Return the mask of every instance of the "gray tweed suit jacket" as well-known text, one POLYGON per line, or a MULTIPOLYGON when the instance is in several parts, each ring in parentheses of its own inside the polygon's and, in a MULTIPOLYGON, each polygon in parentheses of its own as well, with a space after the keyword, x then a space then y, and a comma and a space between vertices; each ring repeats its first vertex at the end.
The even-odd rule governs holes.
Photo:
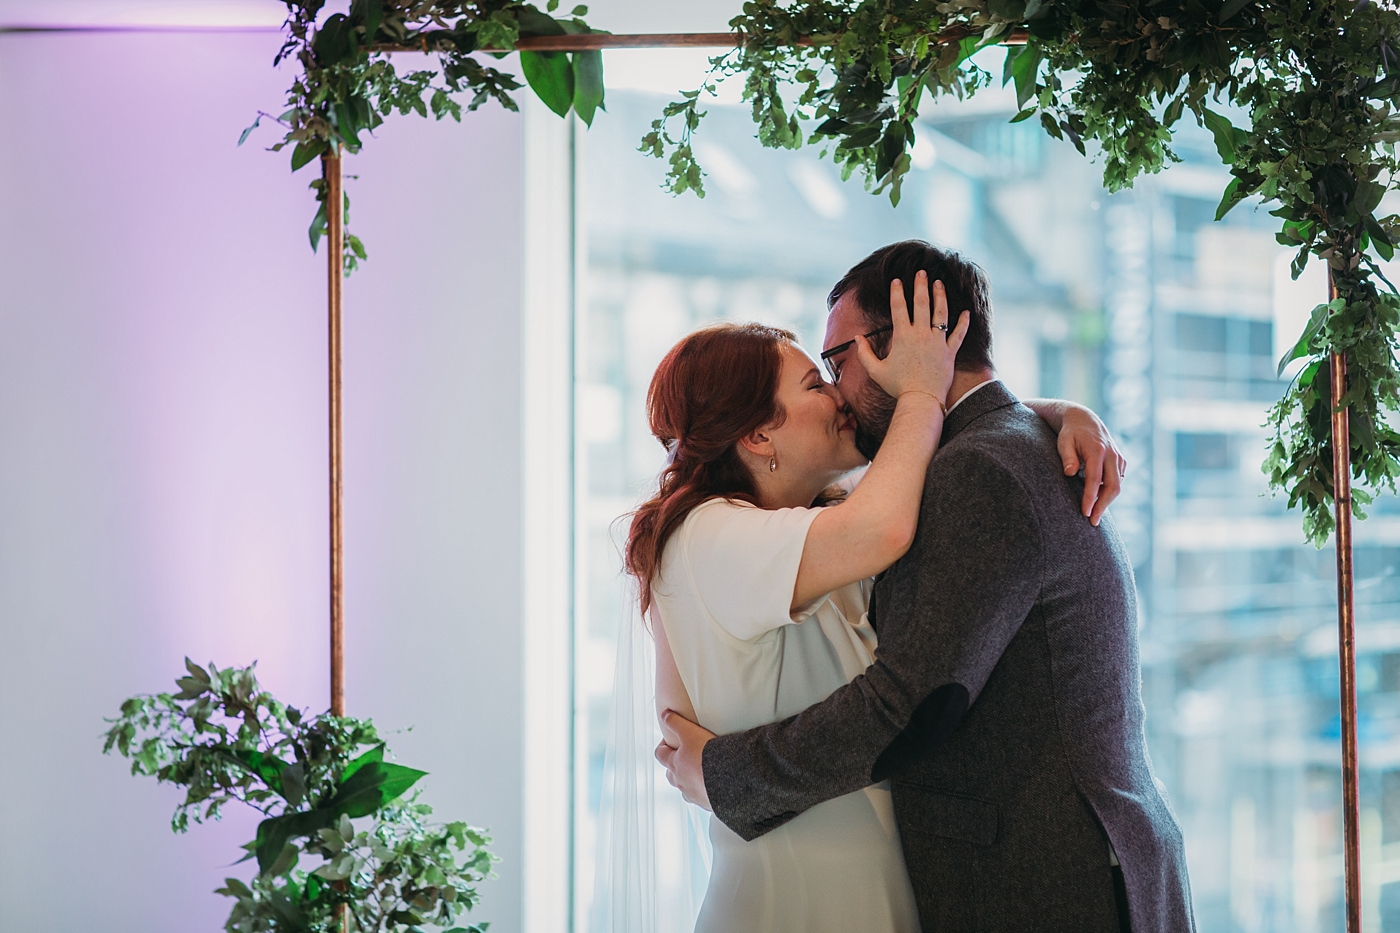
POLYGON ((915 544, 875 587, 871 614, 881 641, 872 667, 824 701, 782 722, 717 738, 702 753, 705 784, 715 815, 744 839, 752 840, 820 802, 890 778, 897 820, 924 933, 960 931, 1118 931, 1109 842, 1122 866, 1134 933, 1187 933, 1194 928, 1181 831, 1152 773, 1146 747, 1137 640, 1136 598, 1131 565, 1109 518, 1095 528, 1078 511, 1083 482, 1065 479, 1052 432, 998 382, 982 387, 948 415, 941 448, 929 469, 915 544))

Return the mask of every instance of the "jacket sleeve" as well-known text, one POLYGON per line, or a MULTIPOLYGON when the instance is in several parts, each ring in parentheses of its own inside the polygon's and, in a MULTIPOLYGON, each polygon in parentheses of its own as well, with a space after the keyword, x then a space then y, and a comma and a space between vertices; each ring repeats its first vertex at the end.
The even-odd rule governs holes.
POLYGON ((755 839, 818 803, 855 791, 885 777, 901 747, 914 740, 922 751, 948 737, 979 694, 1003 652, 1035 604, 1040 589, 1044 548, 1031 499, 1018 479, 990 456, 977 450, 953 448, 936 456, 927 478, 918 531, 909 553, 891 569, 877 587, 875 608, 880 640, 875 661, 865 672, 818 704, 786 720, 709 741, 703 751, 704 781, 715 816, 745 840, 755 839), (891 746, 912 722, 911 737, 891 746))

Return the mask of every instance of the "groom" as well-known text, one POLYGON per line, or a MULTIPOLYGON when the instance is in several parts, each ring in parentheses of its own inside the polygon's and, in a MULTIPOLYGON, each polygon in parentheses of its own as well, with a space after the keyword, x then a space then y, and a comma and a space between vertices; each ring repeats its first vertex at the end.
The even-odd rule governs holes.
MULTIPOLYGON (((928 471, 916 541, 875 587, 870 615, 881 639, 873 666, 825 700, 782 722, 719 738, 669 711, 666 722, 680 735, 679 748, 657 748, 671 781, 747 841, 762 835, 817 804, 875 782, 891 780, 898 825, 924 931, 1185 933, 1194 930, 1181 832, 1153 777, 1145 742, 1137 642, 1136 597, 1130 562, 1110 519, 1095 526, 1080 513, 1081 480, 1066 480, 1053 433, 994 377, 990 355, 991 314, 986 281, 976 265, 915 240, 879 249, 850 270, 830 292, 826 348, 889 326, 889 282, 901 279, 909 306, 917 270, 945 284, 949 308, 970 310, 971 326, 958 357, 940 449, 928 471)), ((893 406, 849 348, 837 355, 838 389, 859 420, 858 444, 872 455, 885 436, 893 406)), ((888 347, 888 334, 871 338, 879 355, 888 347)))

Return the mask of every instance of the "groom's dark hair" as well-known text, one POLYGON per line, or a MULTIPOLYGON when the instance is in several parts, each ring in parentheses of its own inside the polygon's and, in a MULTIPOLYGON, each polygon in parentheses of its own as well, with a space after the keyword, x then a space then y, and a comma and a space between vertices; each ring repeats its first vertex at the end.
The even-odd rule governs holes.
MULTIPOLYGON (((939 279, 944 283, 949 311, 949 325, 956 325, 960 311, 970 311, 969 329, 956 358, 956 368, 962 370, 992 369, 991 348, 991 307, 988 282, 981 268, 952 251, 941 250, 922 240, 906 240, 880 248, 852 267, 829 292, 827 303, 829 310, 843 295, 852 294, 871 330, 888 325, 890 321, 889 286, 893 279, 901 279, 907 303, 912 312, 915 276, 920 269, 927 272, 930 285, 939 279)), ((871 339, 873 348, 882 358, 888 350, 890 334, 886 333, 871 339)))

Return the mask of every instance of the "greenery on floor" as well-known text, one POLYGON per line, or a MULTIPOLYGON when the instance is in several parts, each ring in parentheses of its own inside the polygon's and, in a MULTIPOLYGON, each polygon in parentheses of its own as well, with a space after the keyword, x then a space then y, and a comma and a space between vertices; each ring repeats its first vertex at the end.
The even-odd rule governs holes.
POLYGON ((216 818, 231 801, 254 808, 264 816, 243 860, 256 860, 257 872, 250 882, 230 877, 217 892, 235 900, 225 928, 230 933, 340 933, 342 911, 348 911, 350 933, 406 933, 428 923, 462 933, 485 931, 486 924, 452 927, 479 900, 475 885, 488 876, 492 860, 485 833, 462 822, 431 823, 432 808, 409 792, 425 773, 386 760, 386 747, 370 721, 326 714, 312 717, 282 703, 260 688, 252 668, 202 667, 186 659, 187 674, 176 681, 179 691, 126 699, 106 736, 104 752, 115 752, 131 760, 132 772, 185 788, 185 798, 176 808, 171 828, 184 833, 191 823, 216 818), (308 870, 300 865, 304 855, 321 860, 308 870))

